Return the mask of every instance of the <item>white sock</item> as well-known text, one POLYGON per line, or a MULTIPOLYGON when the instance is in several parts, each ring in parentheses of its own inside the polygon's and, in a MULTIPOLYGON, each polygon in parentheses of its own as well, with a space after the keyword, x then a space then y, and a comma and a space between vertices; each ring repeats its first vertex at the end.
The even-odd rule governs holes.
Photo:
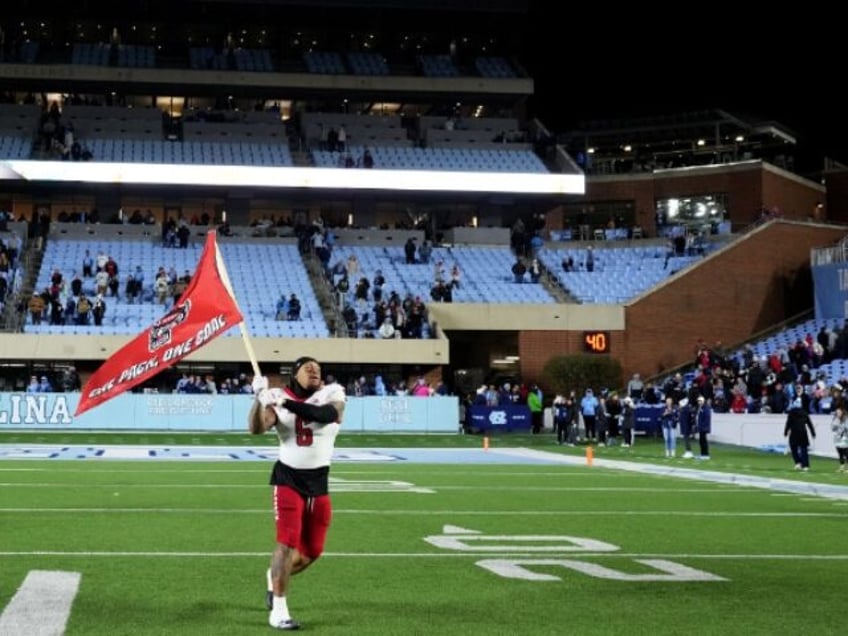
POLYGON ((266 573, 267 589, 267 590, 272 592, 273 591, 273 587, 271 575, 271 570, 272 569, 268 568, 266 573))
POLYGON ((287 601, 285 596, 273 596, 273 608, 271 612, 271 620, 287 620, 291 619, 287 605, 287 601))

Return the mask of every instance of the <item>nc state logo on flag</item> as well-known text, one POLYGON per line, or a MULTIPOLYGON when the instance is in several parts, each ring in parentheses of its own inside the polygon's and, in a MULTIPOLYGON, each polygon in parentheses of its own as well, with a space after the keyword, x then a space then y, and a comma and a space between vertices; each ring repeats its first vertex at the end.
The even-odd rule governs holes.
POLYGON ((163 317, 156 321, 151 327, 149 333, 149 342, 148 349, 152 353, 163 346, 170 344, 173 338, 173 329, 184 322, 188 316, 191 309, 191 301, 187 298, 184 303, 177 305, 163 317))

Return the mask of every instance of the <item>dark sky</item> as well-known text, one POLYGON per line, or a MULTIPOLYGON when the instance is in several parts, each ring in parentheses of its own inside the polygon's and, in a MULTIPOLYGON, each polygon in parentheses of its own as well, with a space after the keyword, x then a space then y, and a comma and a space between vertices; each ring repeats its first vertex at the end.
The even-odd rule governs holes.
POLYGON ((535 95, 531 103, 532 112, 557 132, 563 132, 585 119, 638 115, 657 115, 714 108, 779 122, 791 128, 802 142, 848 163, 848 98, 843 96, 845 80, 844 61, 848 56, 826 32, 808 30, 793 17, 786 16, 786 32, 776 38, 767 25, 755 22, 748 24, 718 12, 698 27, 669 24, 649 26, 628 23, 626 15, 613 24, 611 14, 602 28, 599 16, 582 16, 578 23, 546 18, 548 9, 533 9, 526 39, 526 63, 535 80, 535 95))

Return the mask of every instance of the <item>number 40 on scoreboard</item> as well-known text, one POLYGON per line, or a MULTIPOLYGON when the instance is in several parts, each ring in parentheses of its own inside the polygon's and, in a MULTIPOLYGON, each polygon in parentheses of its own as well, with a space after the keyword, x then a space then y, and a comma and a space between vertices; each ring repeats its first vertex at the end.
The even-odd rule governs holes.
POLYGON ((610 349, 610 333, 607 331, 583 331, 583 348, 586 353, 609 353, 610 349))

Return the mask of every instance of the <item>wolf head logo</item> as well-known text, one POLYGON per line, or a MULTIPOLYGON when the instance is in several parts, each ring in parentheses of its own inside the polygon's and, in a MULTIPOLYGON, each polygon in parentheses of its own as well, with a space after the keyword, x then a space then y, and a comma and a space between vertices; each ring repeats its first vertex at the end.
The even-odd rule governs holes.
POLYGON ((175 305, 167 314, 155 322, 151 327, 149 333, 149 350, 151 353, 164 346, 169 344, 172 340, 172 333, 174 328, 185 321, 189 314, 191 306, 191 301, 187 300, 179 305, 175 305))

